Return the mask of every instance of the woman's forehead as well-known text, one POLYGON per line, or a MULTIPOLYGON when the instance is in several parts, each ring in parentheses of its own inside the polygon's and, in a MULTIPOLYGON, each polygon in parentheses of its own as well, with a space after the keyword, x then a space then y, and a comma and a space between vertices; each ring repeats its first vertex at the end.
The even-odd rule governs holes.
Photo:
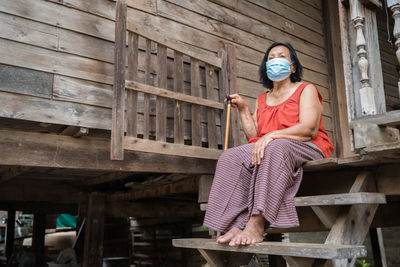
POLYGON ((290 53, 289 49, 287 47, 280 45, 275 47, 274 47, 271 49, 269 54, 271 55, 272 54, 277 54, 284 53, 285 55, 289 55, 290 53))

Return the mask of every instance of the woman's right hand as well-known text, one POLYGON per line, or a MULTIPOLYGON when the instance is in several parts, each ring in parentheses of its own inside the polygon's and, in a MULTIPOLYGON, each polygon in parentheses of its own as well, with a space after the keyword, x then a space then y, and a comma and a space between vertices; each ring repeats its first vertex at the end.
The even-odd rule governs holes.
MULTIPOLYGON (((232 107, 235 108, 237 108, 239 111, 244 109, 247 108, 248 108, 248 104, 240 95, 236 94, 232 94, 228 96, 231 98, 232 107)), ((224 101, 225 102, 227 102, 226 98, 224 101)))

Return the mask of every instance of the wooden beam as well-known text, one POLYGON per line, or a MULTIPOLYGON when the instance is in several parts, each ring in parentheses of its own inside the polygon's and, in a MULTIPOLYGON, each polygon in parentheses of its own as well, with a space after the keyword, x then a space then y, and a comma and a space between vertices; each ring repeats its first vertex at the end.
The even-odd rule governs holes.
POLYGON ((1 185, 0 188, 0 202, 15 201, 27 201, 25 202, 34 201, 50 202, 59 203, 76 203, 77 199, 79 195, 79 189, 74 187, 67 184, 61 183, 58 181, 41 181, 39 184, 36 180, 15 179, 1 185))
POLYGON ((187 157, 208 159, 212 159, 217 160, 222 153, 222 150, 185 145, 181 144, 169 143, 166 142, 149 140, 132 137, 124 137, 124 149, 127 150, 143 152, 158 154, 163 154, 176 156, 187 157))
POLYGON ((46 214, 42 212, 36 212, 38 213, 34 213, 33 226, 32 241, 32 245, 33 251, 35 255, 36 266, 41 266, 44 262, 45 239, 46 219, 46 214))
POLYGON ((93 267, 102 266, 103 256, 104 225, 105 213, 105 195, 98 193, 91 193, 89 197, 88 212, 86 222, 85 232, 84 249, 83 266, 88 267, 93 267))
POLYGON ((7 259, 8 261, 13 253, 14 246, 15 226, 15 210, 11 209, 7 210, 7 223, 5 239, 5 255, 7 259))
POLYGON ((206 160, 137 152, 127 152, 124 161, 111 161, 109 156, 110 154, 110 140, 105 138, 92 138, 88 137, 76 139, 66 136, 40 133, 0 130, 0 151, 7 156, 0 159, 0 165, 11 165, 32 166, 56 168, 80 169, 102 171, 146 172, 208 174, 212 174, 215 170, 216 160, 206 160))
POLYGON ((6 170, 1 173, 0 174, 0 183, 9 181, 10 180, 14 178, 31 169, 30 167, 15 166, 11 166, 13 167, 10 167, 6 170))
POLYGON ((120 180, 124 179, 133 175, 135 173, 129 172, 111 172, 113 173, 109 173, 95 177, 89 178, 86 179, 86 184, 89 185, 94 185, 111 182, 113 181, 120 180))
POLYGON ((340 209, 340 207, 334 206, 335 207, 325 206, 324 207, 318 206, 311 206, 312 209, 317 216, 323 224, 327 229, 331 229, 335 222, 340 209))
POLYGON ((366 147, 371 147, 400 142, 400 134, 398 129, 393 127, 384 127, 374 124, 363 122, 359 122, 353 126, 354 131, 354 148, 358 149, 366 147))
POLYGON ((334 143, 337 157, 347 157, 352 155, 351 147, 350 132, 348 118, 346 90, 343 59, 342 56, 343 53, 341 43, 342 41, 340 29, 339 6, 340 2, 336 1, 323 1, 323 9, 325 21, 326 38, 326 44, 329 64, 328 65, 329 87, 332 115, 334 126, 334 143))
POLYGON ((89 133, 89 129, 84 127, 70 126, 68 126, 59 134, 63 135, 76 137, 77 138, 88 135, 89 133))
POLYGON ((149 184, 148 188, 142 189, 135 189, 135 183, 130 183, 125 186, 132 186, 132 191, 128 192, 122 192, 113 194, 108 196, 109 201, 130 200, 134 200, 138 199, 158 197, 169 196, 178 193, 185 193, 190 192, 195 193, 198 187, 199 177, 195 176, 196 177, 186 177, 177 181, 173 181, 169 183, 165 184, 149 184))
POLYGON ((182 101, 188 103, 199 105, 216 109, 224 110, 224 104, 214 101, 195 96, 187 95, 183 93, 179 93, 165 89, 130 80, 127 80, 125 83, 126 89, 134 90, 137 91, 167 98, 182 101))
POLYGON ((146 202, 140 202, 118 201, 106 201, 106 212, 107 216, 114 217, 126 217, 149 218, 158 218, 165 217, 163 218, 178 217, 202 217, 203 215, 199 209, 197 204, 190 203, 178 201, 154 200, 146 202))
POLYGON ((118 0, 116 9, 115 38, 114 61, 114 85, 113 89, 114 91, 112 103, 112 119, 111 142, 111 147, 110 156, 111 160, 123 160, 124 156, 123 143, 123 139, 125 127, 124 128, 125 122, 124 116, 125 110, 125 76, 126 44, 126 23, 127 9, 126 0, 118 0))
POLYGON ((372 116, 369 116, 352 120, 353 121, 349 124, 353 129, 355 125, 359 122, 363 122, 375 124, 382 126, 395 126, 400 124, 400 110, 393 110, 395 111, 390 111, 383 114, 376 115, 372 116))

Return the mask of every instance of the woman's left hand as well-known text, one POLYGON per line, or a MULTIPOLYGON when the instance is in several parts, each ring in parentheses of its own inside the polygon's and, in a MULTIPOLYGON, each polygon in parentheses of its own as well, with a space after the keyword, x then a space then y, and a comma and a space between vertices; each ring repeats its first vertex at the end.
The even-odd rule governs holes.
POLYGON ((254 165, 259 164, 257 165, 261 164, 261 160, 263 159, 265 149, 269 143, 273 140, 271 136, 272 135, 266 134, 253 144, 252 153, 252 164, 254 165))

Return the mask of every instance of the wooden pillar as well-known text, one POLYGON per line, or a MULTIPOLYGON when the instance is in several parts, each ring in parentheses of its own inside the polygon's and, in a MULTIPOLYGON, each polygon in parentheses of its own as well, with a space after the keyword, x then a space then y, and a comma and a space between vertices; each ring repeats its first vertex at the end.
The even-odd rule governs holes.
POLYGON ((111 160, 123 160, 124 156, 123 141, 124 132, 125 94, 125 71, 126 49, 126 21, 127 9, 126 0, 118 0, 116 7, 115 39, 114 58, 115 62, 114 67, 114 80, 112 106, 112 120, 111 143, 111 149, 110 153, 111 160))
POLYGON ((105 197, 102 193, 90 193, 88 205, 88 209, 86 221, 85 234, 84 250, 83 265, 85 267, 95 267, 102 266, 103 248, 104 231, 105 203, 105 197))
POLYGON ((44 256, 45 240, 46 218, 46 214, 37 212, 39 213, 34 213, 33 228, 32 241, 32 245, 33 251, 35 255, 36 261, 36 265, 39 266, 44 263, 44 256))
POLYGON ((329 88, 331 103, 331 108, 333 112, 334 132, 334 143, 337 157, 348 157, 352 155, 351 148, 350 132, 349 125, 348 102, 346 94, 345 65, 342 55, 348 52, 342 44, 343 40, 347 37, 347 30, 341 32, 342 22, 340 17, 339 6, 341 3, 337 1, 323 1, 323 7, 326 35, 326 41, 328 61, 329 88), (342 37, 345 32, 345 38, 342 37))
POLYGON ((7 224, 5 240, 5 255, 7 259, 8 260, 11 256, 13 252, 14 245, 15 227, 15 210, 8 210, 7 213, 7 224))
MULTIPOLYGON (((397 48, 396 52, 396 56, 398 61, 399 66, 400 64, 400 0, 387 0, 387 7, 391 9, 393 18, 394 20, 394 25, 393 34, 395 38, 395 44, 397 48)), ((400 95, 400 69, 399 71, 399 78, 398 83, 399 97, 400 95)))

